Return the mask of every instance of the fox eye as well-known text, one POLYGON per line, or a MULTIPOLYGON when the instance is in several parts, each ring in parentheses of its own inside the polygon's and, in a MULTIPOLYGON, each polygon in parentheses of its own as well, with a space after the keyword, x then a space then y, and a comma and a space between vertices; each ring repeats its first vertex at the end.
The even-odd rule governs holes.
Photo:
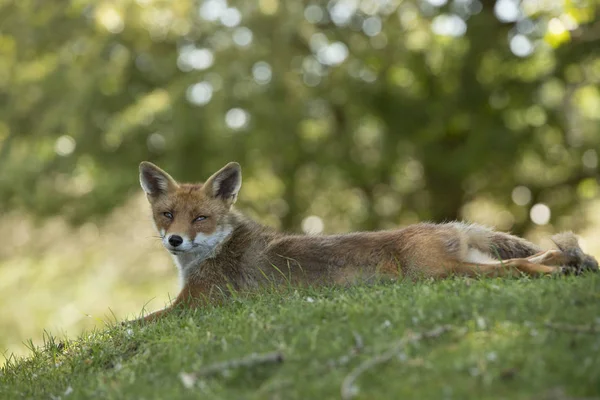
POLYGON ((172 220, 173 218, 173 214, 170 212, 164 212, 163 215, 164 216, 169 219, 172 220))
POLYGON ((197 216, 199 217, 195 218, 193 222, 197 222, 207 219, 207 217, 205 216, 197 216))

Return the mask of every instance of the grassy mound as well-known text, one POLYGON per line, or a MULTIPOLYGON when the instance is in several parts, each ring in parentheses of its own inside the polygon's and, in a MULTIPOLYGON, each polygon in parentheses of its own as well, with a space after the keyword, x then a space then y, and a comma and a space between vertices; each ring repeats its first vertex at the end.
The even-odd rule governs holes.
POLYGON ((384 284, 347 288, 291 289, 284 293, 263 293, 239 297, 222 307, 214 307, 172 316, 156 324, 139 327, 112 326, 63 343, 48 335, 44 348, 33 348, 30 358, 8 361, 0 373, 0 398, 114 398, 159 399, 190 398, 258 399, 389 398, 439 399, 443 398, 510 399, 593 397, 600 395, 600 273, 581 277, 505 280, 498 279, 478 280, 454 279, 438 282, 384 284))

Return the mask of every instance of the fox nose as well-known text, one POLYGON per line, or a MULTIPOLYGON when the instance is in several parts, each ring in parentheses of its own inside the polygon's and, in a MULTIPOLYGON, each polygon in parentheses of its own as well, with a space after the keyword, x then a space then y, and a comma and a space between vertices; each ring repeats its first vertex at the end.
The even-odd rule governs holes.
POLYGON ((168 241, 171 246, 176 247, 182 244, 183 243, 183 239, 181 236, 177 235, 173 235, 169 237, 168 241))

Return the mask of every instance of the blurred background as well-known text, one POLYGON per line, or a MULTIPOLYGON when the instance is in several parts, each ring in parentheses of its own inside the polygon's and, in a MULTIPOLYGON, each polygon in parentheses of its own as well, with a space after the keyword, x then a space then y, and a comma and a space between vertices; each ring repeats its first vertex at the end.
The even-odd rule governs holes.
POLYGON ((582 234, 585 249, 600 257, 600 215, 598 157, 600 149, 600 23, 597 0, 333 0, 327 1, 129 0, 0 0, 0 209, 0 350, 23 355, 28 337, 39 344, 45 329, 60 337, 139 313, 143 306, 157 310, 177 294, 177 272, 153 232, 149 209, 138 185, 138 163, 150 159, 182 181, 200 181, 232 159, 242 163, 244 179, 238 207, 266 224, 289 231, 313 233, 388 228, 424 220, 441 221, 464 218, 523 235, 546 245, 548 234, 568 228, 582 234))

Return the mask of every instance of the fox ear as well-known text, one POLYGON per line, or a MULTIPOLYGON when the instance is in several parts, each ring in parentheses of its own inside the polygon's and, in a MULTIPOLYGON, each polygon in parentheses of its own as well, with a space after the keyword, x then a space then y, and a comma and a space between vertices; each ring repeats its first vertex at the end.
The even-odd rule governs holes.
POLYGON ((241 187, 242 178, 240 165, 235 162, 230 162, 207 180, 204 185, 208 194, 215 198, 219 198, 226 202, 228 205, 232 205, 236 201, 238 193, 241 187))
POLYGON ((167 173, 152 163, 144 161, 139 165, 140 177, 140 183, 142 188, 147 195, 151 197, 156 197, 176 189, 178 186, 175 180, 167 173))

